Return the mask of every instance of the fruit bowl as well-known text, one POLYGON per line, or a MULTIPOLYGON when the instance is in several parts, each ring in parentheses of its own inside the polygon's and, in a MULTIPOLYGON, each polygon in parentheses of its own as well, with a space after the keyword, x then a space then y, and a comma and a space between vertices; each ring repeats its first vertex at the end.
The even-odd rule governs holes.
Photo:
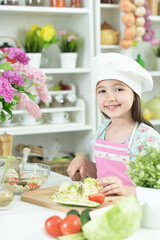
POLYGON ((3 179, 8 188, 14 192, 14 194, 21 194, 21 193, 37 189, 41 187, 45 182, 50 174, 50 168, 49 166, 44 164, 31 163, 27 163, 24 165, 23 174, 22 171, 22 164, 19 165, 20 169, 20 179, 18 176, 17 172, 13 169, 11 169, 5 172, 4 175, 3 179))

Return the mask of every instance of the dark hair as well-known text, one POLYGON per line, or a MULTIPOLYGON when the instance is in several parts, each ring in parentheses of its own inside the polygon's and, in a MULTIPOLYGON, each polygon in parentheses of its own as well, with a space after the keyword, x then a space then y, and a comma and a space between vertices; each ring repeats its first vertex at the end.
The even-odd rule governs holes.
POLYGON ((142 113, 141 102, 140 98, 135 92, 135 97, 132 107, 132 118, 136 121, 141 122, 139 123, 144 123, 153 128, 154 128, 152 124, 147 120, 143 117, 142 113))
MULTIPOLYGON (((139 123, 144 123, 149 126, 153 128, 154 130, 154 127, 149 121, 144 118, 142 114, 141 101, 139 96, 135 93, 135 97, 132 107, 131 111, 132 115, 132 118, 136 121, 141 122, 139 123)), ((110 118, 107 115, 102 112, 102 113, 105 117, 110 118)))

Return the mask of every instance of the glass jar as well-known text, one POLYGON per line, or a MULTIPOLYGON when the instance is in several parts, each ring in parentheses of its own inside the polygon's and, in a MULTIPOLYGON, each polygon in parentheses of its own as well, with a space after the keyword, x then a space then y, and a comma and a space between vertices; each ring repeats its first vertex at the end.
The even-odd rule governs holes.
POLYGON ((77 98, 75 94, 74 93, 71 93, 67 94, 64 98, 64 106, 68 107, 73 106, 75 105, 77 98))
POLYGON ((64 99, 62 94, 58 94, 54 96, 52 101, 50 105, 50 107, 63 107, 64 99))
POLYGON ((19 5, 18 1, 16 0, 3 0, 2 2, 1 0, 1 5, 19 5))
POLYGON ((14 198, 14 195, 12 191, 8 188, 4 181, 4 171, 3 167, 5 164, 4 160, 0 159, 0 211, 2 210, 6 210, 10 209, 10 205, 14 198))
POLYGON ((71 0, 70 7, 82 8, 81 7, 81 0, 71 0))
POLYGON ((54 7, 65 7, 66 5, 65 0, 51 0, 51 6, 54 7))
POLYGON ((26 0, 26 5, 29 6, 44 6, 44 0, 26 0))

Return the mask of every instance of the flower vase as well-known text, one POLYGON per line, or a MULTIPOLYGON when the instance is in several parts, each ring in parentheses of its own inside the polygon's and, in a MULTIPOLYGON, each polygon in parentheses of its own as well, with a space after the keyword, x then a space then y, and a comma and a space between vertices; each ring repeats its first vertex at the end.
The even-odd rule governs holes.
POLYGON ((156 189, 143 187, 136 187, 136 195, 138 200, 142 207, 143 215, 142 217, 141 226, 146 228, 160 230, 160 203, 160 189, 156 189))
POLYGON ((77 59, 78 54, 74 52, 75 53, 70 52, 68 53, 61 53, 60 56, 61 67, 67 69, 74 69, 76 67, 77 59))
POLYGON ((41 55, 43 54, 39 53, 29 53, 25 54, 28 55, 26 56, 30 58, 29 65, 35 68, 39 69, 40 67, 41 59, 41 55))

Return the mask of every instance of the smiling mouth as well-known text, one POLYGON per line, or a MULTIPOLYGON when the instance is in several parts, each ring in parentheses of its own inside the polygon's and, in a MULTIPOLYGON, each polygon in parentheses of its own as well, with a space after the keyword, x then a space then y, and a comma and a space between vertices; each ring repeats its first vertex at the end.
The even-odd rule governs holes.
POLYGON ((113 111, 117 109, 118 107, 119 109, 120 104, 118 105, 111 105, 105 106, 106 109, 110 111, 113 111))

